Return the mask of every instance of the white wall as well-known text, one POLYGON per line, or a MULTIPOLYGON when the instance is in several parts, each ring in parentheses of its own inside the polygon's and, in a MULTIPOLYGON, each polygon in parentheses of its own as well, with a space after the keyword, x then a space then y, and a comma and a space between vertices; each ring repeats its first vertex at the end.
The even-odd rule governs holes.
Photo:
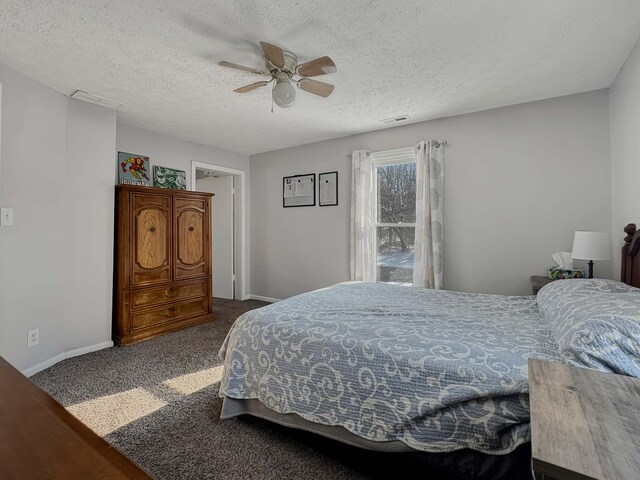
POLYGON ((99 107, 80 105, 64 96, 0 64, 0 81, 3 85, 2 146, 2 176, 0 180, 0 205, 15 208, 15 226, 0 228, 0 354, 19 369, 28 369, 77 347, 110 341, 111 310, 109 301, 112 263, 113 216, 113 194, 106 185, 113 185, 113 171, 102 164, 108 153, 113 161, 115 122, 115 112, 99 107), (40 328, 40 345, 27 349, 27 330, 40 328))
POLYGON ((66 348, 76 349, 111 339, 112 327, 113 254, 114 248, 114 193, 113 174, 115 164, 116 111, 75 100, 69 100, 67 126, 66 189, 64 217, 66 221, 65 256, 65 320, 67 333, 66 348))
MULTIPOLYGON (((608 105, 607 91, 602 90, 410 125, 251 156, 251 253, 251 294, 282 298, 349 279, 349 244, 350 162, 345 155, 355 149, 385 150, 409 146, 429 138, 449 140, 445 152, 445 287, 453 290, 508 294, 530 294, 530 274, 544 274, 554 251, 570 251, 574 229, 600 229, 611 231, 611 184, 608 105), (339 207, 282 208, 282 176, 318 172, 339 170, 339 207)), ((596 276, 611 277, 611 262, 597 262, 596 276)))
MULTIPOLYGON (((151 165, 159 165, 187 171, 187 190, 191 190, 191 186, 194 179, 191 179, 191 165, 193 161, 241 170, 245 172, 246 183, 248 187, 250 181, 249 164, 249 156, 201 144, 186 141, 154 132, 122 124, 117 124, 117 150, 149 156, 151 165)), ((240 187, 236 186, 237 195, 244 195, 246 209, 245 216, 245 238, 250 239, 250 189, 244 192, 240 187)), ((247 247, 245 265, 237 275, 244 275, 247 290, 250 284, 250 248, 247 247)))
POLYGON ((622 243, 624 226, 629 223, 635 223, 640 226, 640 68, 640 41, 632 51, 609 91, 611 138, 612 184, 612 242, 614 265, 616 265, 615 278, 619 275, 618 267, 620 260, 620 250, 622 243))

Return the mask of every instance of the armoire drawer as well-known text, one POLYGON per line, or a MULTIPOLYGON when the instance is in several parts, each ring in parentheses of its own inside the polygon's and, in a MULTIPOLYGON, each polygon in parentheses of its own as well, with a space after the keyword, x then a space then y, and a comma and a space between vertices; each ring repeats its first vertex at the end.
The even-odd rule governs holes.
POLYGON ((169 305, 131 313, 131 323, 132 331, 143 329, 145 328, 170 322, 184 318, 205 314, 208 312, 208 297, 177 303, 169 305))
POLYGON ((149 288, 131 291, 131 309, 134 310, 167 302, 172 302, 195 297, 206 296, 208 293, 208 280, 204 280, 196 283, 174 284, 165 287, 149 288))

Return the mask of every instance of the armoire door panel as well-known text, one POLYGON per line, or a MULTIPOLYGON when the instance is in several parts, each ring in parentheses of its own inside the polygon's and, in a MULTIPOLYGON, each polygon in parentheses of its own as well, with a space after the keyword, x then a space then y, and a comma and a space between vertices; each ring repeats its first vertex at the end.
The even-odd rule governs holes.
POLYGON ((174 279, 181 279, 206 275, 209 270, 208 248, 209 234, 209 224, 208 215, 205 215, 207 201, 198 199, 175 198, 176 226, 176 252, 174 279))
POLYGON ((139 211, 136 217, 136 262, 141 269, 150 270, 163 266, 166 262, 167 242, 167 222, 166 215, 156 209, 147 208, 139 211))
POLYGON ((178 260, 185 265, 193 265, 203 260, 204 251, 202 241, 203 231, 203 215, 199 212, 188 210, 181 213, 178 218, 178 239, 185 239, 179 243, 178 260))
POLYGON ((146 285, 166 282, 171 280, 171 252, 172 232, 171 197, 167 195, 152 195, 132 194, 133 221, 132 242, 132 266, 131 285, 146 285))

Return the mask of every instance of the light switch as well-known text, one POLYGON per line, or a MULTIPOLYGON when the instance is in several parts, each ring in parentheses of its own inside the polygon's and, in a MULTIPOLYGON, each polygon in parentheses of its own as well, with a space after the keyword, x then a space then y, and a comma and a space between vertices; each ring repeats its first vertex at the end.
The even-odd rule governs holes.
POLYGON ((13 226, 14 216, 14 209, 12 208, 1 208, 0 211, 0 226, 13 226))

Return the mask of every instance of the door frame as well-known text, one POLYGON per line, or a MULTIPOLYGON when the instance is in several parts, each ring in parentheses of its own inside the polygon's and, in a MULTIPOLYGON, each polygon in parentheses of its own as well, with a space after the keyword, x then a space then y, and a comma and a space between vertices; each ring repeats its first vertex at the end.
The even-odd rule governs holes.
MULTIPOLYGON (((240 253, 240 265, 236 265, 236 272, 241 271, 239 286, 236 290, 235 294, 236 298, 243 300, 249 299, 246 288, 248 270, 246 250, 247 246, 246 239, 246 204, 245 200, 246 196, 246 171, 202 162, 191 161, 191 190, 196 191, 196 169, 221 172, 236 176, 240 181, 240 195, 235 195, 235 198, 240 200, 234 204, 240 209, 240 238, 235 238, 234 250, 240 253)), ((238 287, 237 277, 236 279, 236 287, 238 287)), ((236 211, 233 216, 236 217, 236 211)))

